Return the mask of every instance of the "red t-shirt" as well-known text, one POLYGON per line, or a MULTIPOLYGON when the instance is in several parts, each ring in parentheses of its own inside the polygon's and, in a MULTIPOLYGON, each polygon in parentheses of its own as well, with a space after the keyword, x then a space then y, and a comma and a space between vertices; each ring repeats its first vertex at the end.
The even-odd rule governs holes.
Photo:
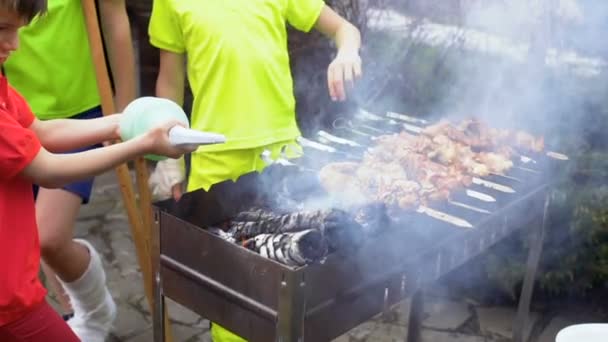
POLYGON ((38 279, 40 260, 40 249, 35 214, 35 205, 31 181, 20 176, 21 171, 34 159, 41 147, 40 143, 33 131, 29 129, 34 120, 34 116, 24 99, 13 89, 9 86, 5 77, 0 76, 0 326, 18 319, 45 299, 46 291, 38 279))

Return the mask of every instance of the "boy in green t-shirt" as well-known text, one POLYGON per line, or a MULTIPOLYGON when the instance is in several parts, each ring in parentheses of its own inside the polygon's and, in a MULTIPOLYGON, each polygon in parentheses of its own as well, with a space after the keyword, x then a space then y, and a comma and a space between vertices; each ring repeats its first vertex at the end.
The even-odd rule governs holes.
MULTIPOLYGON (((337 14, 321 0, 240 0, 222 1, 200 0, 154 0, 149 30, 151 44, 160 49, 160 69, 156 86, 157 96, 168 98, 183 105, 186 70, 194 97, 190 123, 194 129, 221 133, 227 136, 227 144, 203 147, 193 154, 187 189, 191 191, 202 188, 207 189, 213 184, 266 167, 259 154, 267 148, 276 156, 285 146, 293 144, 300 134, 295 117, 295 103, 287 44, 287 23, 299 30, 306 32, 314 28, 334 39, 338 49, 337 55, 328 68, 328 84, 330 96, 336 101, 345 99, 345 85, 361 75, 361 61, 359 56, 360 36, 358 29, 337 14)), ((167 180, 168 176, 173 175, 169 181, 174 197, 179 198, 184 177, 179 166, 166 162, 160 162, 153 178, 167 180)), ((213 324, 212 329, 213 340, 219 342, 243 340, 213 324)))

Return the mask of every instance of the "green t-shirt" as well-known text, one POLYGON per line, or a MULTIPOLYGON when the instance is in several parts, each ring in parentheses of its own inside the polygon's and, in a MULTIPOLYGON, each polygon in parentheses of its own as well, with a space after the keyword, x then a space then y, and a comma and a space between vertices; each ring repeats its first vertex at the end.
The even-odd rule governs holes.
POLYGON ((48 0, 48 14, 36 19, 20 30, 20 44, 18 49, 12 53, 3 66, 10 84, 24 96, 38 118, 43 119, 63 118, 70 117, 99 105, 100 101, 82 8, 80 0, 48 0))
POLYGON ((149 30, 151 45, 175 53, 187 54, 187 72, 194 99, 191 126, 196 129, 221 133, 227 136, 227 144, 202 147, 199 151, 214 151, 252 148, 292 139, 300 135, 295 118, 295 103, 287 44, 287 23, 302 31, 309 31, 317 20, 324 5, 322 0, 154 0, 149 30))

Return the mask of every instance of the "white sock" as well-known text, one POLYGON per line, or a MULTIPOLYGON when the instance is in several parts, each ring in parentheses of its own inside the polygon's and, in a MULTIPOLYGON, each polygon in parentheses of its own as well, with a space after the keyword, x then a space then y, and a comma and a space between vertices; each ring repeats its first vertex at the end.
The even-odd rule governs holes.
POLYGON ((71 282, 64 282, 60 280, 64 288, 70 299, 74 312, 74 317, 67 321, 78 337, 84 342, 103 342, 111 329, 116 313, 116 307, 114 302, 105 283, 106 279, 101 260, 98 254, 91 244, 84 240, 76 239, 75 241, 85 246, 89 250, 90 260, 88 267, 81 277, 75 281, 71 282))

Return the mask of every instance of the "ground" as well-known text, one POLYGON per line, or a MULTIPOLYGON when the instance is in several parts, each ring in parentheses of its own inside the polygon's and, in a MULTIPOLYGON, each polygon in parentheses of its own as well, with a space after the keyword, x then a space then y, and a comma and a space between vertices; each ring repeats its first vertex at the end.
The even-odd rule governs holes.
MULTIPOLYGON (((82 209, 76 230, 76 236, 89 240, 103 256, 109 287, 118 305, 118 316, 109 342, 152 342, 152 323, 143 290, 142 279, 136 258, 134 246, 116 178, 114 172, 108 172, 96 180, 91 203, 82 209)), ((425 312, 423 338, 423 342, 508 342, 511 331, 511 324, 515 311, 515 307, 486 307, 468 298, 453 298, 444 286, 438 285, 428 291, 425 301, 425 312)), ((531 316, 528 334, 531 342, 552 342, 560 329, 571 324, 581 322, 597 321, 601 319, 583 307, 575 310, 567 309, 535 313, 531 316)), ((333 342, 383 342, 402 341, 406 326, 404 320, 398 313, 387 318, 378 317, 363 324, 333 342)), ((173 302, 169 302, 169 313, 173 323, 175 341, 184 342, 211 341, 206 320, 173 302)))

